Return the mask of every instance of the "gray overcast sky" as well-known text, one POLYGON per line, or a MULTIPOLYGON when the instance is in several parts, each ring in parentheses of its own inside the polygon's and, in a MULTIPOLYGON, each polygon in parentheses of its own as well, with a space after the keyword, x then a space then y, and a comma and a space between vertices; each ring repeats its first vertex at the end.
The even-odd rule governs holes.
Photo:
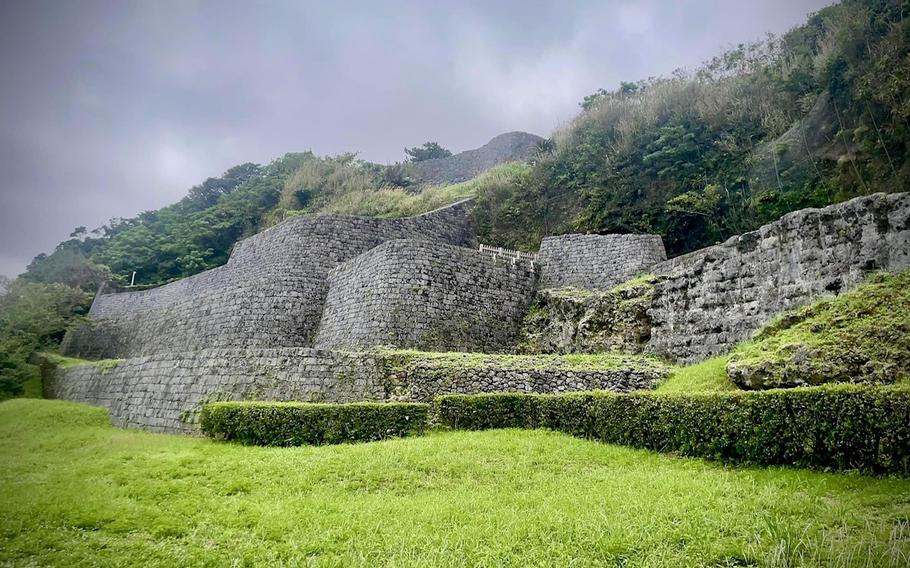
POLYGON ((262 2, 148 0, 144 2, 72 0, 0 0, 0 274, 17 275, 37 252, 49 251, 78 225, 96 228, 112 217, 127 217, 177 201, 192 185, 245 161, 264 163, 287 152, 311 149, 319 154, 358 151, 363 158, 384 163, 403 159, 402 147, 434 139, 456 152, 474 147, 505 131, 524 130, 546 136, 576 113, 578 101, 598 88, 693 67, 726 47, 790 29, 829 0, 609 0, 597 2, 468 1, 262 2))

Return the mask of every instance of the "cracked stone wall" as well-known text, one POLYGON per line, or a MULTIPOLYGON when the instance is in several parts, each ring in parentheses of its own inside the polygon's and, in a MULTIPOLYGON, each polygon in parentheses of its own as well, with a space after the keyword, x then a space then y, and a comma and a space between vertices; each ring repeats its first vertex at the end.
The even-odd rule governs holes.
POLYGON ((69 333, 63 344, 64 354, 90 358, 134 357, 152 354, 213 348, 278 347, 312 347, 328 289, 327 274, 339 264, 391 239, 413 238, 461 246, 474 246, 474 233, 470 218, 471 201, 464 201, 420 216, 403 219, 377 219, 336 216, 304 217, 289 220, 237 243, 227 265, 153 289, 139 291, 99 294, 89 312, 93 322, 69 333))
POLYGON ((753 332, 782 311, 805 304, 818 295, 837 293, 859 284, 870 271, 883 270, 896 271, 910 266, 910 193, 886 194, 879 193, 823 208, 796 211, 755 231, 731 238, 724 243, 669 260, 650 269, 658 276, 650 315, 653 321, 650 350, 682 362, 695 362, 726 351, 735 343, 749 338, 753 332))
POLYGON ((660 235, 628 235, 624 234, 594 235, 571 234, 544 238, 541 244, 539 255, 541 269, 540 288, 553 288, 572 287, 584 289, 609 289, 639 274, 647 272, 656 264, 666 260, 666 253, 660 235))
POLYGON ((398 240, 385 243, 336 268, 329 277, 329 291, 316 342, 318 348, 361 348, 382 345, 428 350, 493 352, 510 350, 514 344, 518 329, 532 299, 536 282, 536 269, 528 263, 493 258, 476 250, 413 240, 398 240))

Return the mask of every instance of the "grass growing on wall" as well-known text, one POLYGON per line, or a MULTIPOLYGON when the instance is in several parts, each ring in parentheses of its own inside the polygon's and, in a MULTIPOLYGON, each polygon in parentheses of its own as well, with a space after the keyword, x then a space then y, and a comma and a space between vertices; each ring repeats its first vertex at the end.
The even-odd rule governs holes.
POLYGON ((837 296, 824 297, 806 306, 781 314, 755 334, 753 340, 739 344, 731 354, 728 369, 733 380, 746 388, 770 388, 845 382, 890 384, 910 380, 910 268, 896 274, 879 273, 871 275, 863 285, 837 296))
POLYGON ((440 432, 425 437, 366 444, 292 448, 260 448, 111 428, 103 410, 66 402, 17 400, 0 404, 0 564, 53 566, 132 565, 139 558, 144 566, 249 565, 373 566, 563 566, 620 565, 628 567, 725 566, 905 566, 910 554, 910 481, 784 469, 740 469, 601 444, 543 431, 440 432))
POLYGON ((625 368, 662 371, 667 369, 666 365, 655 358, 646 356, 608 353, 588 354, 566 354, 562 355, 548 354, 526 355, 473 353, 469 352, 434 352, 411 350, 383 350, 379 352, 392 366, 403 366, 413 362, 418 362, 436 367, 454 367, 467 369, 492 368, 503 368, 521 370, 549 369, 577 371, 592 371, 625 368))
POLYGON ((726 372, 726 367, 729 357, 725 355, 714 357, 695 364, 683 367, 678 367, 673 370, 667 380, 662 383, 654 390, 665 393, 685 393, 704 392, 727 391, 738 390, 735 384, 731 381, 726 372))

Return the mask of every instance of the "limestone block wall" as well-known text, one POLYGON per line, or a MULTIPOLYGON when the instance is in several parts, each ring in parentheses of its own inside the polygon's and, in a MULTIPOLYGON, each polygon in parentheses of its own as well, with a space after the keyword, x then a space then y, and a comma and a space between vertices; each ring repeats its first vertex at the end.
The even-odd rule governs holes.
POLYGON ((42 365, 45 396, 107 407, 114 426, 133 427, 162 432, 190 432, 196 429, 195 421, 202 403, 219 400, 258 400, 340 402, 383 399, 385 394, 380 383, 381 373, 377 359, 352 353, 326 352, 305 348, 251 349, 213 349, 156 354, 117 361, 58 368, 48 363, 42 365))
POLYGON ((468 200, 420 216, 403 219, 377 219, 336 216, 306 217, 292 219, 237 243, 228 263, 224 266, 153 289, 131 292, 103 293, 96 297, 90 312, 93 322, 68 334, 62 347, 67 355, 92 358, 134 357, 162 353, 210 348, 283 347, 312 346, 328 288, 327 275, 337 265, 388 240, 412 238, 460 246, 474 246, 474 233, 470 218, 472 203, 468 200))
POLYGON ((527 361, 519 357, 506 364, 495 363, 443 367, 418 358, 404 368, 395 365, 400 356, 386 352, 357 353, 299 348, 211 349, 187 352, 161 353, 141 357, 58 368, 47 360, 42 365, 45 396, 100 406, 108 409, 113 425, 172 433, 196 431, 198 414, 203 403, 220 400, 257 400, 335 402, 398 400, 428 402, 440 394, 514 391, 552 393, 598 388, 621 391, 650 386, 666 374, 666 367, 654 364, 643 364, 631 359, 601 368, 576 369, 559 360, 527 361))
POLYGON ((387 242, 336 268, 329 277, 329 291, 315 345, 319 348, 361 348, 382 345, 430 350, 476 351, 489 352, 503 351, 511 348, 522 319, 532 299, 536 282, 536 269, 528 262, 513 262, 503 259, 497 260, 476 250, 416 240, 397 240, 387 242))
POLYGON ((650 269, 654 265, 667 259, 665 249, 660 235, 632 235, 626 234, 592 235, 571 234, 544 238, 541 244, 539 255, 541 270, 540 287, 548 288, 575 287, 585 289, 608 289, 650 269))
POLYGON ((818 295, 837 293, 858 284, 872 270, 896 271, 910 266, 910 193, 870 195, 820 209, 807 209, 792 213, 755 231, 731 238, 724 243, 669 260, 652 268, 658 279, 650 312, 653 322, 650 349, 682 362, 694 362, 725 351, 767 322, 777 313, 806 303, 818 295))

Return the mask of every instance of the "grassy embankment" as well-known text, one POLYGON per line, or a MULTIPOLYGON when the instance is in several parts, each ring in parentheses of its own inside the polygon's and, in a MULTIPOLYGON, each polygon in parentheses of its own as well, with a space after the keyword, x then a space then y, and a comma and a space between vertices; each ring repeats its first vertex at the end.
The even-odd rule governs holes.
POLYGON ((0 406, 0 564, 56 566, 113 565, 278 565, 531 566, 535 565, 714 566, 904 566, 910 557, 910 481, 784 469, 735 468, 602 444, 544 431, 435 432, 425 437, 357 445, 287 448, 245 447, 196 438, 152 434, 110 428, 103 410, 59 401, 14 400, 0 406))

